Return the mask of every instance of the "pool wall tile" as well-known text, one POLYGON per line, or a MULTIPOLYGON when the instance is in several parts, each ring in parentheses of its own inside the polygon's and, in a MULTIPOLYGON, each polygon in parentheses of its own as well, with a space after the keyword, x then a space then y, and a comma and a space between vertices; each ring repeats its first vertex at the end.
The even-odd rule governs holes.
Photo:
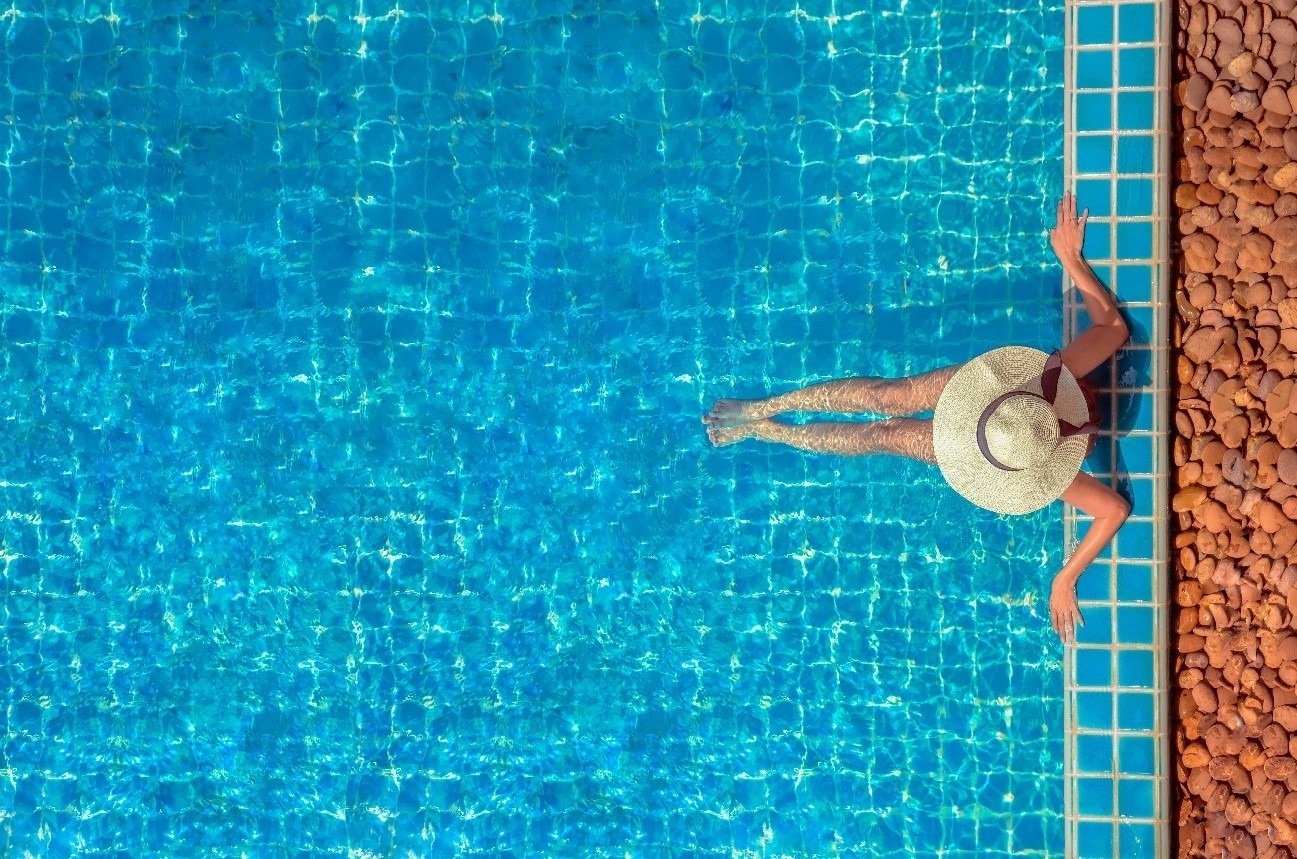
MULTIPOLYGON (((1115 292, 1132 337, 1115 358, 1089 377, 1100 390, 1107 423, 1085 469, 1119 490, 1132 504, 1131 514, 1114 540, 1085 571, 1076 589, 1085 624, 1064 657, 1066 855, 1104 859, 1164 856, 1170 848, 1166 683, 1167 609, 1160 603, 1166 588, 1166 396, 1169 382, 1168 339, 1165 322, 1169 286, 1167 196, 1169 153, 1169 107, 1166 98, 1170 4, 1116 0, 1069 0, 1067 6, 1065 183, 1090 215, 1084 251, 1097 275, 1115 292)), ((1067 289, 1064 316, 1068 340, 1091 324, 1079 290, 1067 289)), ((1070 555, 1090 524, 1083 511, 1064 505, 1064 546, 1070 555)))

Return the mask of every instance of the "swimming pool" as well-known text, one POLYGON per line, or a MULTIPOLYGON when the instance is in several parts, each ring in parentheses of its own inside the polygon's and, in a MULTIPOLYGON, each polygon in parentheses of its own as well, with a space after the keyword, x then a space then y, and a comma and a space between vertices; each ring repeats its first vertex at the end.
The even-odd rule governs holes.
POLYGON ((5 247, 0 318, 4 431, 0 432, 6 737, 0 784, 7 850, 40 854, 681 855, 1045 856, 1063 851, 1060 649, 1048 623, 1045 586, 1063 560, 1057 512, 1000 520, 946 490, 934 468, 883 457, 841 461, 753 444, 711 450, 697 418, 717 396, 753 396, 839 375, 921 373, 1002 343, 1059 344, 1059 277, 1044 239, 1061 174, 1062 5, 886 1, 867 12, 823 4, 208 4, 157 1, 144 10, 82 1, 5 14, 5 247))

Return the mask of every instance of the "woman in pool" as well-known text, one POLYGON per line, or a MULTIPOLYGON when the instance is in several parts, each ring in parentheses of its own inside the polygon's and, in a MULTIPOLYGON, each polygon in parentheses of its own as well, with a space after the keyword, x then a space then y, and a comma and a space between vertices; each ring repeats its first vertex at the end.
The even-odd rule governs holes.
POLYGON ((1058 497, 1094 517, 1090 530, 1052 582, 1050 604, 1052 624, 1064 642, 1074 641, 1076 622, 1081 621, 1074 588, 1079 577, 1126 520, 1130 507, 1123 497, 1079 467, 1093 445, 1098 419, 1093 389, 1084 378, 1111 357, 1128 340, 1129 332, 1112 296, 1081 256, 1088 210, 1078 217, 1074 196, 1067 192, 1057 206, 1057 223, 1050 235, 1051 247, 1081 293, 1094 325, 1052 356, 1028 347, 1007 345, 965 362, 903 379, 855 378, 830 381, 760 400, 721 399, 703 419, 712 443, 719 446, 750 438, 786 444, 803 450, 844 455, 891 453, 937 464, 952 487, 973 503, 996 512, 1022 514, 1042 508, 1058 497), (774 421, 773 416, 792 411, 871 412, 892 416, 876 422, 823 422, 795 425, 774 421), (933 409, 931 421, 905 416, 933 409))

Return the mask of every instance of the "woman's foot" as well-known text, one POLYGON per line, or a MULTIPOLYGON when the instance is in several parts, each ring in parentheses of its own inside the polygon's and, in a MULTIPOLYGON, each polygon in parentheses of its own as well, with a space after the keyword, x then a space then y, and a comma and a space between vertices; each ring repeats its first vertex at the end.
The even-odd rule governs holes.
POLYGON ((711 411, 703 417, 703 422, 711 428, 722 429, 730 429, 755 419, 752 408, 760 401, 752 400, 730 399, 720 399, 714 405, 711 411))
POLYGON ((724 427, 708 422, 707 433, 712 444, 717 447, 723 447, 741 441, 754 435, 758 426, 757 420, 732 426, 724 427))

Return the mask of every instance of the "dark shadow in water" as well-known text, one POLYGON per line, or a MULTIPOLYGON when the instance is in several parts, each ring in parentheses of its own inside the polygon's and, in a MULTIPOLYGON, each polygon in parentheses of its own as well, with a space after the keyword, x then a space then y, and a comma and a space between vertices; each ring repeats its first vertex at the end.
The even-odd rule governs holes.
MULTIPOLYGON (((1113 393, 1112 385, 1116 377, 1111 364, 1118 360, 1127 373, 1134 372, 1135 386, 1142 380, 1150 378, 1152 362, 1152 351, 1148 330, 1124 314, 1130 331, 1130 339, 1125 348, 1097 368, 1087 377, 1095 386, 1102 413, 1102 426, 1113 431, 1117 443, 1110 445, 1099 442, 1084 463, 1094 473, 1109 473, 1113 475, 1112 487, 1129 502, 1133 501, 1128 471, 1122 459, 1120 439, 1128 434, 1140 421, 1140 410, 1153 408, 1153 399, 1136 394, 1113 393)), ((1145 425, 1151 427, 1151 416, 1146 416, 1145 425)))

